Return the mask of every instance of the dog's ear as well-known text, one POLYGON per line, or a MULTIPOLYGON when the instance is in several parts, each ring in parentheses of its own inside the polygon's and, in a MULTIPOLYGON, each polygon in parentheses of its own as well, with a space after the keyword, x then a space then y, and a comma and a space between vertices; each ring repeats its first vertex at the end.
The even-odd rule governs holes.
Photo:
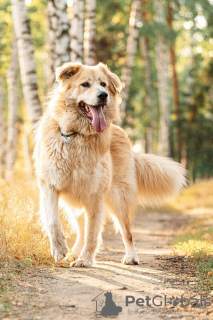
POLYGON ((122 89, 122 85, 120 80, 118 76, 114 73, 111 72, 109 68, 105 64, 101 63, 98 64, 99 68, 107 75, 109 80, 109 84, 110 90, 114 93, 120 93, 122 89))
POLYGON ((82 64, 80 63, 73 63, 67 62, 69 63, 65 63, 60 67, 56 68, 56 81, 60 82, 60 81, 64 82, 62 81, 69 79, 73 76, 79 71, 82 66, 82 64))

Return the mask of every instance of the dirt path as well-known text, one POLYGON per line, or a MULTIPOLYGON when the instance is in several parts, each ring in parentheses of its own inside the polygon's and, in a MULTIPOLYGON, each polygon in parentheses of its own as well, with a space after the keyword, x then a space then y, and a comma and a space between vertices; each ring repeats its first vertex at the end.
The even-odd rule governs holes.
MULTIPOLYGON (((29 272, 19 282, 18 294, 15 292, 11 311, 8 312, 7 319, 34 319, 55 320, 94 319, 101 317, 100 312, 96 312, 96 302, 92 300, 98 295, 97 302, 98 311, 102 309, 105 298, 104 293, 110 290, 114 302, 123 308, 117 319, 211 319, 213 304, 209 307, 181 307, 179 302, 178 306, 168 303, 173 301, 172 296, 180 299, 182 294, 184 298, 200 297, 201 292, 197 289, 192 270, 185 264, 184 260, 174 256, 169 245, 180 226, 185 225, 189 218, 185 215, 158 213, 145 213, 136 215, 135 226, 132 231, 135 243, 140 260, 140 266, 124 266, 120 262, 124 254, 124 248, 119 234, 115 235, 113 226, 109 223, 104 231, 102 250, 97 257, 97 262, 93 268, 73 269, 58 268, 53 270, 43 269, 35 273, 29 272), (152 300, 148 303, 152 306, 137 306, 136 302, 126 306, 126 296, 134 296, 135 302, 139 298, 145 299, 147 295, 152 299, 155 295, 162 296, 155 299, 156 305, 161 301, 165 302, 166 295, 167 305, 160 307, 154 306, 152 300)), ((139 305, 144 300, 139 300, 139 305)), ((204 298, 208 297, 204 293, 204 298)))

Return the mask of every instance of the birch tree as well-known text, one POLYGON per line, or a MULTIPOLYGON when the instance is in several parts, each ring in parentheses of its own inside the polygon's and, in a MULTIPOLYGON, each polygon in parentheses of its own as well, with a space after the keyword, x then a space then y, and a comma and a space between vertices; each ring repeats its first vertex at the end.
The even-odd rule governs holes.
MULTIPOLYGON (((169 129, 169 112, 168 89, 168 60, 166 47, 165 40, 164 36, 162 34, 158 34, 157 39, 156 51, 157 67, 158 91, 159 100, 160 118, 159 128, 158 143, 158 154, 164 156, 170 156, 169 129)), ((162 5, 161 0, 154 0, 155 18, 156 23, 162 26, 164 23, 164 9, 162 5)))
POLYGON ((77 61, 82 63, 83 61, 83 48, 84 28, 84 1, 82 0, 74 0, 73 3, 72 11, 71 28, 71 42, 70 40, 71 55, 70 53, 71 61, 73 62, 77 61))
POLYGON ((22 126, 22 141, 23 153, 25 165, 25 171, 28 178, 30 178, 32 175, 32 166, 30 154, 29 143, 28 135, 28 131, 24 123, 22 126))
MULTIPOLYGON (((152 109, 154 106, 154 104, 152 100, 151 87, 152 89, 151 78, 151 69, 150 50, 149 39, 146 35, 146 37, 141 37, 140 39, 140 43, 141 51, 143 56, 144 66, 145 76, 144 80, 145 86, 145 108, 147 115, 148 119, 146 129, 146 152, 148 153, 152 153, 153 151, 152 147, 153 143, 152 134, 152 109)), ((142 16, 141 14, 142 22, 143 24, 147 24, 146 9, 146 0, 142 0, 142 16)))
POLYGON ((70 60, 70 50, 69 27, 69 22, 67 12, 67 0, 48 0, 47 6, 48 26, 48 48, 49 55, 48 64, 48 86, 51 88, 55 81, 55 68, 70 60))
POLYGON ((85 20, 84 39, 84 63, 87 65, 94 65, 96 62, 96 50, 95 52, 96 46, 95 41, 96 31, 95 16, 96 4, 96 0, 86 0, 86 15, 85 20))
POLYGON ((6 169, 5 173, 5 177, 7 181, 11 181, 13 179, 15 171, 16 152, 17 140, 17 123, 18 101, 18 56, 16 39, 13 33, 12 49, 11 54, 11 61, 9 67, 7 71, 7 75, 8 97, 8 119, 7 142, 7 148, 5 168, 6 169))
POLYGON ((122 84, 122 101, 120 109, 121 113, 121 119, 119 123, 121 125, 123 122, 126 112, 126 107, 129 91, 129 89, 131 81, 131 72, 134 62, 137 46, 138 41, 139 33, 137 25, 140 19, 141 15, 141 0, 133 0, 133 2, 131 8, 129 23, 129 35, 127 41, 127 45, 125 61, 125 65, 122 70, 121 80, 122 84))
POLYGON ((0 140, 0 178, 4 178, 5 156, 6 154, 6 124, 4 112, 4 99, 3 82, 1 76, 0 78, 0 129, 1 133, 0 140))
POLYGON ((40 102, 38 94, 37 81, 36 70, 33 51, 33 46, 27 14, 26 6, 24 0, 12 0, 12 14, 15 33, 17 41, 18 53, 22 84, 24 96, 26 102, 28 113, 29 118, 33 126, 34 126, 39 119, 42 113, 41 108, 40 102))
MULTIPOLYGON (((176 128, 177 146, 178 160, 180 162, 181 162, 182 154, 182 148, 180 128, 180 110, 179 91, 178 78, 177 76, 176 65, 175 48, 173 43, 171 43, 170 48, 170 61, 172 68, 173 97, 174 101, 174 105, 176 116, 176 123, 177 121, 176 128)), ((173 11, 172 7, 172 3, 167 3, 168 13, 167 20, 169 28, 172 29, 172 25, 173 15, 172 11, 173 11)))

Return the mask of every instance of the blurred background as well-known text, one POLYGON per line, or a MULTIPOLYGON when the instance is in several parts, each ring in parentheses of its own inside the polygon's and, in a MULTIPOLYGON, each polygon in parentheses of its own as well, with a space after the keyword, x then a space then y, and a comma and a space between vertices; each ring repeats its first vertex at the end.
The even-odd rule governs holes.
POLYGON ((44 98, 48 90, 54 86, 54 73, 56 67, 67 61, 80 61, 89 65, 104 62, 121 78, 123 87, 120 123, 129 135, 134 145, 133 150, 169 156, 182 163, 189 170, 191 182, 213 176, 213 32, 213 0, 175 0, 171 1, 157 0, 110 0, 106 1, 94 0, 48 0, 35 0, 17 1, 1 0, 0 7, 0 118, 1 139, 0 144, 0 176, 10 182, 16 177, 32 176, 33 170, 31 159, 33 147, 32 128, 40 117, 44 98))

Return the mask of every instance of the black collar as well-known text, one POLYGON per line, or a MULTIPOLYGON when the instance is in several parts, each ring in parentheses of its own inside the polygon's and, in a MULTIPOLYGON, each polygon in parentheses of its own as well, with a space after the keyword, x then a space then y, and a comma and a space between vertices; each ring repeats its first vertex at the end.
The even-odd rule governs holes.
POLYGON ((74 135, 78 134, 78 132, 70 133, 72 134, 67 134, 67 135, 62 133, 61 130, 60 126, 59 129, 61 136, 65 137, 66 138, 70 137, 74 135))

